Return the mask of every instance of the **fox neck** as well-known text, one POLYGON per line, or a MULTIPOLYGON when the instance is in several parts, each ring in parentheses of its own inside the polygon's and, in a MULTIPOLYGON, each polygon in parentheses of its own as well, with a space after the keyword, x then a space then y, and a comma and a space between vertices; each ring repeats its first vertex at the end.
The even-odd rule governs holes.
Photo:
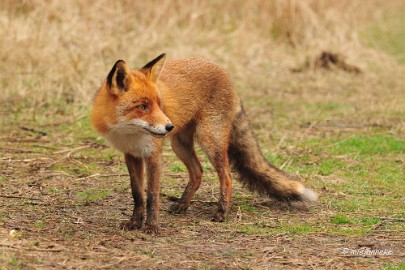
POLYGON ((146 157, 151 155, 153 148, 153 137, 146 133, 141 131, 138 131, 134 133, 129 133, 127 134, 119 132, 113 129, 103 135, 109 143, 115 148, 121 152, 130 154, 135 157, 146 157))

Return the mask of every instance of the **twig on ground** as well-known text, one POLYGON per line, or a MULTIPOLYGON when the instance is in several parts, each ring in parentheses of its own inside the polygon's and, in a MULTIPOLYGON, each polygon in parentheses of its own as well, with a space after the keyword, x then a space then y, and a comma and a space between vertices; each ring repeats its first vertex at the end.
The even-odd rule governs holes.
POLYGON ((98 173, 95 174, 75 179, 74 181, 78 181, 91 178, 98 177, 102 178, 111 177, 116 177, 129 176, 129 174, 113 174, 101 175, 98 173))
POLYGON ((37 248, 28 248, 19 246, 15 246, 13 245, 0 243, 0 246, 3 247, 12 249, 16 249, 21 250, 21 249, 29 251, 33 251, 48 252, 60 252, 64 250, 63 248, 55 249, 37 248))
POLYGON ((18 127, 22 130, 30 132, 41 135, 42 136, 46 136, 47 134, 46 132, 39 130, 37 130, 35 129, 22 126, 18 127))
POLYGON ((405 218, 400 218, 384 217, 374 217, 383 221, 392 222, 405 222, 405 218))
POLYGON ((68 153, 67 156, 68 157, 74 152, 89 148, 93 147, 91 146, 93 145, 84 145, 71 149, 66 149, 54 152, 53 154, 61 154, 68 153))
POLYGON ((37 198, 33 198, 21 196, 7 195, 0 195, 0 197, 5 198, 19 199, 30 200, 42 201, 41 199, 37 198))

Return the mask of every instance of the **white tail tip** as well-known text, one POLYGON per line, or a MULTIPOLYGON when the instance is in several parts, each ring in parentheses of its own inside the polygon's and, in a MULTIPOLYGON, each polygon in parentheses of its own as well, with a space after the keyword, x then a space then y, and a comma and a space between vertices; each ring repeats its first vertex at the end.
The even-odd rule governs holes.
POLYGON ((301 192, 301 196, 304 201, 316 201, 318 199, 318 195, 315 192, 308 188, 303 188, 305 189, 301 192))

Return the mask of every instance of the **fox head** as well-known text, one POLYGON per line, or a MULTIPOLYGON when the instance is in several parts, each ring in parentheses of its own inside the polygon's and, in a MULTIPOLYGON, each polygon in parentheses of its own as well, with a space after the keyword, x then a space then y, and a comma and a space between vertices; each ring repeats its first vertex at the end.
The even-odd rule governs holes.
POLYGON ((143 68, 136 70, 130 70, 127 65, 123 60, 118 60, 113 66, 101 88, 95 97, 92 115, 93 124, 98 131, 102 133, 107 133, 112 131, 119 134, 124 134, 145 133, 155 137, 163 137, 171 131, 174 127, 171 122, 162 110, 162 103, 159 92, 157 88, 157 80, 164 63, 165 57, 164 53, 148 63, 143 68))

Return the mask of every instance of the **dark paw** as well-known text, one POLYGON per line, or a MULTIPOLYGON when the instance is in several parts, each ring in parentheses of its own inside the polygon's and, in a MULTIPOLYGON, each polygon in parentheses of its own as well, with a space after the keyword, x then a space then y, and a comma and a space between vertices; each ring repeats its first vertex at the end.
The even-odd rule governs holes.
POLYGON ((214 215, 211 220, 214 222, 224 222, 226 218, 226 213, 222 211, 217 211, 214 215))
POLYGON ((143 232, 147 233, 148 234, 157 234, 159 233, 159 229, 157 225, 146 225, 144 229, 143 228, 143 232))
POLYGON ((130 230, 141 229, 143 224, 142 223, 141 221, 133 220, 132 219, 126 222, 123 222, 120 226, 122 229, 130 231, 130 230))
POLYGON ((173 203, 169 208, 169 212, 173 214, 178 214, 186 212, 187 208, 188 210, 188 205, 183 203, 173 203))

